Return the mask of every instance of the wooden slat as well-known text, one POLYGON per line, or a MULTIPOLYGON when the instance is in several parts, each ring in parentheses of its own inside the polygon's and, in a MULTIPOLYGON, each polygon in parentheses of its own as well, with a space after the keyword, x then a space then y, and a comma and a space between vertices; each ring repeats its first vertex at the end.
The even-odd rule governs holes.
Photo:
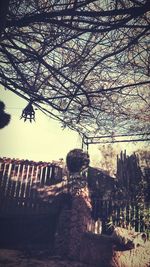
POLYGON ((16 208, 19 204, 18 198, 19 198, 20 191, 21 189, 20 190, 21 186, 21 176, 20 176, 22 168, 21 164, 18 165, 17 177, 15 189, 14 200, 14 205, 16 208))
POLYGON ((25 203, 24 208, 26 208, 26 210, 30 210, 31 209, 30 204, 31 200, 30 199, 30 193, 32 184, 32 180, 33 176, 32 178, 33 172, 33 166, 28 165, 27 169, 27 173, 25 185, 25 203))
POLYGON ((41 186, 44 185, 44 169, 43 165, 40 169, 40 184, 41 186))
POLYGON ((13 164, 10 163, 8 169, 7 175, 5 188, 4 191, 4 195, 8 195, 7 194, 9 195, 10 186, 11 182, 11 174, 14 168, 13 164))
POLYGON ((0 210, 6 213, 15 214, 23 214, 33 212, 33 213, 44 212, 48 211, 49 207, 49 204, 39 199, 38 192, 38 186, 44 186, 48 182, 52 183, 52 180, 55 180, 55 177, 58 170, 54 165, 48 164, 48 165, 44 163, 39 165, 32 162, 27 161, 23 161, 9 160, 9 163, 7 160, 0 162, 1 171, 0 174, 0 182, 1 186, 0 189, 0 193, 5 191, 5 198, 2 203, 1 198, 2 200, 2 194, 0 194, 0 210))
POLYGON ((1 193, 4 194, 2 193, 6 191, 5 190, 9 177, 8 176, 8 172, 10 164, 9 163, 5 163, 4 168, 4 170, 2 176, 1 186, 2 190, 1 193))

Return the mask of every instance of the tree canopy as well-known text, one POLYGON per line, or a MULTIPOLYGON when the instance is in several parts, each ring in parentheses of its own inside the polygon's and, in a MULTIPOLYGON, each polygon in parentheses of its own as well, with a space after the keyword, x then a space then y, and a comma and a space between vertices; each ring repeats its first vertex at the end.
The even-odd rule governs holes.
POLYGON ((1 31, 0 56, 0 81, 5 88, 24 98, 49 116, 60 121, 63 127, 67 126, 87 136, 108 135, 114 136, 120 134, 130 135, 135 134, 149 134, 150 104, 150 92, 149 88, 150 80, 150 58, 149 51, 150 17, 150 6, 148 0, 105 0, 101 1, 81 0, 9 0, 9 6, 6 5, 7 14, 1 31))

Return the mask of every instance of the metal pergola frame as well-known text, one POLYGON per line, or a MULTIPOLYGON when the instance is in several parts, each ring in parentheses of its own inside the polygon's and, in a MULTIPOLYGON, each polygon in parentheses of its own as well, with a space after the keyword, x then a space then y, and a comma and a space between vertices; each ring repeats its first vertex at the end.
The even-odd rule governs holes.
POLYGON ((114 136, 110 135, 96 136, 95 137, 83 135, 82 140, 82 149, 86 149, 84 150, 88 151, 89 145, 92 144, 105 144, 127 142, 146 142, 150 141, 150 133, 139 133, 137 134, 122 134, 114 136))

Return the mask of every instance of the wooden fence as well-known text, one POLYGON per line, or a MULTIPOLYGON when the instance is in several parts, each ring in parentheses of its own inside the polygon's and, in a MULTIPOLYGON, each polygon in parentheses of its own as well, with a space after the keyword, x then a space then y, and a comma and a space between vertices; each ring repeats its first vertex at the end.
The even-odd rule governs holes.
POLYGON ((38 188, 57 183, 62 180, 62 168, 53 164, 40 162, 37 163, 32 161, 24 161, 14 160, 2 158, 0 161, 0 214, 7 213, 11 214, 20 213, 27 213, 31 212, 38 213, 39 210, 44 212, 48 207, 48 202, 44 201, 39 197, 38 188))
POLYGON ((91 227, 95 233, 95 231, 99 233, 102 231, 104 232, 108 230, 110 224, 126 228, 133 229, 136 231, 141 232, 145 231, 149 236, 150 230, 150 203, 139 203, 123 200, 122 201, 118 200, 103 200, 96 198, 95 197, 92 201, 93 210, 92 212, 93 222, 91 222, 91 227), (97 221, 96 225, 95 227, 94 224, 94 220, 97 221), (96 230, 94 230, 95 228, 96 227, 96 230), (101 223, 98 222, 101 221, 101 223))
POLYGON ((130 156, 126 156, 126 151, 120 153, 120 158, 118 155, 117 158, 117 176, 118 180, 123 186, 129 190, 130 190, 132 186, 138 185, 141 180, 142 180, 143 176, 140 166, 138 157, 135 153, 130 156))
MULTIPOLYGON (((51 239, 53 239, 54 228, 55 228, 57 219, 50 211, 51 202, 55 196, 56 190, 54 190, 53 195, 44 201, 40 196, 38 189, 43 188, 48 185, 53 185, 62 181, 62 168, 55 164, 40 162, 14 160, 2 158, 0 161, 0 243, 5 244, 3 243, 9 240, 17 240, 17 232, 19 241, 23 238, 25 240, 32 236, 34 241, 39 240, 45 242, 46 238, 50 237, 50 231, 51 233, 51 239)), ((145 231, 149 236, 150 228, 150 203, 139 203, 122 200, 102 200, 97 197, 92 198, 92 220, 87 223, 87 230, 96 233, 105 232, 108 228, 108 223, 112 223, 117 226, 132 228, 136 231, 145 231)), ((62 189, 62 187, 57 189, 62 189)))

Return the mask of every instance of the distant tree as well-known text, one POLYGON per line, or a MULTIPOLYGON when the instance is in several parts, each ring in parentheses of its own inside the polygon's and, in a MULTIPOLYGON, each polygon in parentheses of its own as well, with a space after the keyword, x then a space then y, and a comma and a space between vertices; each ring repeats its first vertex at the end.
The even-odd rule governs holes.
POLYGON ((141 165, 146 168, 146 167, 150 168, 150 151, 149 147, 143 147, 142 149, 138 149, 135 153, 139 155, 140 162, 140 166, 141 165))
POLYGON ((109 173, 108 174, 115 177, 116 176, 117 168, 117 158, 119 147, 119 145, 115 146, 112 144, 102 144, 104 145, 100 145, 98 149, 99 149, 101 155, 99 163, 100 168, 101 168, 109 173))
POLYGON ((127 200, 131 200, 135 201, 141 205, 141 202, 143 206, 145 201, 149 201, 149 197, 150 181, 149 177, 150 173, 150 169, 148 165, 149 152, 141 149, 135 152, 131 155, 129 156, 124 153, 123 155, 122 151, 119 158, 118 156, 117 163, 117 176, 119 187, 120 190, 121 188, 121 195, 122 199, 123 197, 127 200))
POLYGON ((142 149, 138 149, 136 152, 137 155, 138 153, 141 169, 142 167, 143 177, 141 184, 139 185, 140 189, 143 191, 143 195, 144 201, 145 199, 148 203, 150 200, 150 193, 149 195, 150 189, 150 152, 149 147, 143 147, 142 149))
POLYGON ((0 68, 0 84, 28 101, 32 100, 34 105, 53 118, 61 121, 63 128, 67 126, 81 133, 92 134, 112 134, 145 133, 149 133, 149 109, 150 91, 148 90, 150 82, 149 53, 149 35, 150 27, 149 14, 150 6, 148 0, 105 0, 101 1, 85 0, 51 0, 8 0, 3 2, 3 14, 1 18, 0 68))

